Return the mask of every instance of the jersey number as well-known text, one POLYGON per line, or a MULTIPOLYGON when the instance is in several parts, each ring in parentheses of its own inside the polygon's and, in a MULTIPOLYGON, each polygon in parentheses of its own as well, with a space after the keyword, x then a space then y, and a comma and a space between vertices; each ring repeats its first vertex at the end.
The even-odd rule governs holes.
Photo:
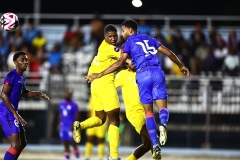
POLYGON ((154 48, 156 47, 150 46, 149 47, 148 40, 143 40, 144 43, 140 42, 136 42, 136 44, 140 45, 142 48, 145 54, 145 57, 149 56, 151 53, 153 55, 157 53, 157 50, 154 48))

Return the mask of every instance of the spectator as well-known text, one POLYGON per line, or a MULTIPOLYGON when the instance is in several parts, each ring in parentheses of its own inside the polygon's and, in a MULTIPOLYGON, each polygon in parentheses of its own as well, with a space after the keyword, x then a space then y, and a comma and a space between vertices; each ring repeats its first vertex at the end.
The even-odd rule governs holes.
POLYGON ((151 33, 151 29, 150 25, 148 25, 145 19, 140 19, 139 22, 138 29, 138 33, 141 34, 145 34, 150 35, 151 33))
POLYGON ((70 24, 68 24, 65 32, 63 38, 63 52, 66 52, 68 49, 69 48, 71 39, 73 38, 75 34, 73 30, 72 32, 72 25, 70 24))
POLYGON ((209 49, 208 56, 205 58, 204 63, 204 70, 206 74, 207 75, 211 73, 215 75, 218 68, 217 67, 218 61, 214 55, 214 50, 212 47, 209 49))
POLYGON ((104 22, 101 18, 100 15, 97 14, 91 21, 90 23, 91 33, 91 43, 93 43, 95 47, 95 53, 93 54, 97 54, 96 51, 97 53, 97 49, 101 43, 104 38, 103 29, 104 31, 104 22))
POLYGON ((202 41, 206 41, 206 38, 202 30, 202 25, 199 23, 198 22, 195 26, 195 30, 191 33, 190 38, 191 46, 192 50, 191 48, 193 56, 195 56, 195 51, 197 47, 201 45, 202 41))
POLYGON ((26 43, 22 33, 22 29, 21 26, 14 32, 12 33, 14 34, 9 35, 9 38, 8 42, 12 45, 13 45, 17 48, 19 48, 25 44, 26 43))
POLYGON ((5 42, 3 38, 0 38, 0 65, 1 63, 0 68, 1 71, 6 71, 7 67, 7 63, 6 63, 9 51, 9 47, 7 43, 5 42))
POLYGON ((232 52, 236 53, 238 48, 237 49, 238 45, 238 42, 236 30, 232 29, 234 30, 232 30, 229 32, 228 41, 228 45, 231 49, 232 52))
POLYGON ((53 73, 60 73, 62 69, 61 70, 62 65, 61 67, 62 61, 62 52, 60 50, 60 46, 59 44, 55 44, 53 47, 52 51, 49 52, 48 59, 50 63, 50 71, 53 73))
POLYGON ((38 31, 38 32, 37 36, 33 39, 32 44, 32 45, 35 50, 35 51, 39 49, 40 48, 45 48, 47 41, 47 39, 43 36, 42 31, 38 31))
POLYGON ((211 47, 217 47, 217 44, 216 37, 218 33, 217 28, 217 26, 213 24, 211 27, 211 30, 210 30, 208 35, 209 43, 211 47))
POLYGON ((24 33, 24 37, 26 40, 26 41, 28 48, 31 48, 32 47, 32 43, 34 38, 37 37, 39 29, 36 27, 33 21, 30 21, 28 25, 28 27, 25 31, 24 33))
POLYGON ((227 54, 223 62, 223 68, 227 75, 230 76, 238 76, 239 74, 239 58, 234 48, 230 47, 229 48, 229 54, 227 54))
POLYGON ((13 60, 14 55, 17 50, 15 45, 11 45, 10 50, 10 52, 7 59, 7 66, 8 70, 11 70, 15 68, 15 64, 13 60))
POLYGON ((224 59, 229 52, 227 47, 226 42, 225 42, 220 34, 217 34, 216 38, 217 46, 214 50, 214 55, 216 58, 218 62, 217 65, 218 70, 221 70, 222 68, 223 63, 224 59))

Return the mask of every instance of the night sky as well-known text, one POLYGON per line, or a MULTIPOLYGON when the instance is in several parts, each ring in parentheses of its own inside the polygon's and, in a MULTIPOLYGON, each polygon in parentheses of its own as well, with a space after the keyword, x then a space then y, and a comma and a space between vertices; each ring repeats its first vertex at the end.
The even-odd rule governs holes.
MULTIPOLYGON (((134 8, 131 3, 132 0, 89 0, 85 1, 81 0, 41 0, 41 13, 74 13, 78 14, 85 13, 95 13, 97 12, 103 14, 152 14, 185 15, 240 15, 240 0, 215 1, 213 0, 165 0, 142 0, 143 6, 139 8, 134 8)), ((0 12, 2 13, 6 12, 25 13, 33 13, 33 4, 34 0, 0 0, 0 12)))

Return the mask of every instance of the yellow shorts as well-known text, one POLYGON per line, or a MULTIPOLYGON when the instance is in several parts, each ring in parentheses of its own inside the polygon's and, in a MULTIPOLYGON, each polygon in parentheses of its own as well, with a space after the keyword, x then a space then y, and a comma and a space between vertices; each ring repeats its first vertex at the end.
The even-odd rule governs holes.
POLYGON ((108 121, 106 120, 104 124, 102 126, 90 128, 86 129, 86 135, 89 136, 94 136, 98 138, 105 138, 105 133, 106 133, 108 121))
POLYGON ((108 81, 108 83, 104 83, 104 81, 99 81, 99 79, 96 79, 92 82, 91 87, 91 92, 92 100, 94 107, 95 111, 99 111, 103 110, 106 112, 110 111, 117 108, 120 108, 120 106, 117 91, 115 87, 113 81, 112 83, 108 81))
POLYGON ((138 108, 140 109, 133 110, 132 109, 129 113, 127 109, 126 111, 126 116, 128 120, 132 125, 134 127, 138 134, 140 134, 140 132, 142 128, 142 127, 146 122, 145 117, 145 113, 143 108, 138 108))

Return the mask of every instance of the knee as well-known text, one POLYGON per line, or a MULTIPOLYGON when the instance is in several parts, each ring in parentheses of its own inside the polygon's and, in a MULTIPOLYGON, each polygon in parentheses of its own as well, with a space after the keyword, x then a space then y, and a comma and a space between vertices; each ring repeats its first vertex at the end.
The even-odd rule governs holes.
POLYGON ((116 118, 111 118, 113 119, 109 119, 110 124, 114 125, 115 126, 119 127, 120 123, 120 119, 116 118))
POLYGON ((151 141, 145 141, 143 144, 145 150, 148 151, 151 149, 151 141))

